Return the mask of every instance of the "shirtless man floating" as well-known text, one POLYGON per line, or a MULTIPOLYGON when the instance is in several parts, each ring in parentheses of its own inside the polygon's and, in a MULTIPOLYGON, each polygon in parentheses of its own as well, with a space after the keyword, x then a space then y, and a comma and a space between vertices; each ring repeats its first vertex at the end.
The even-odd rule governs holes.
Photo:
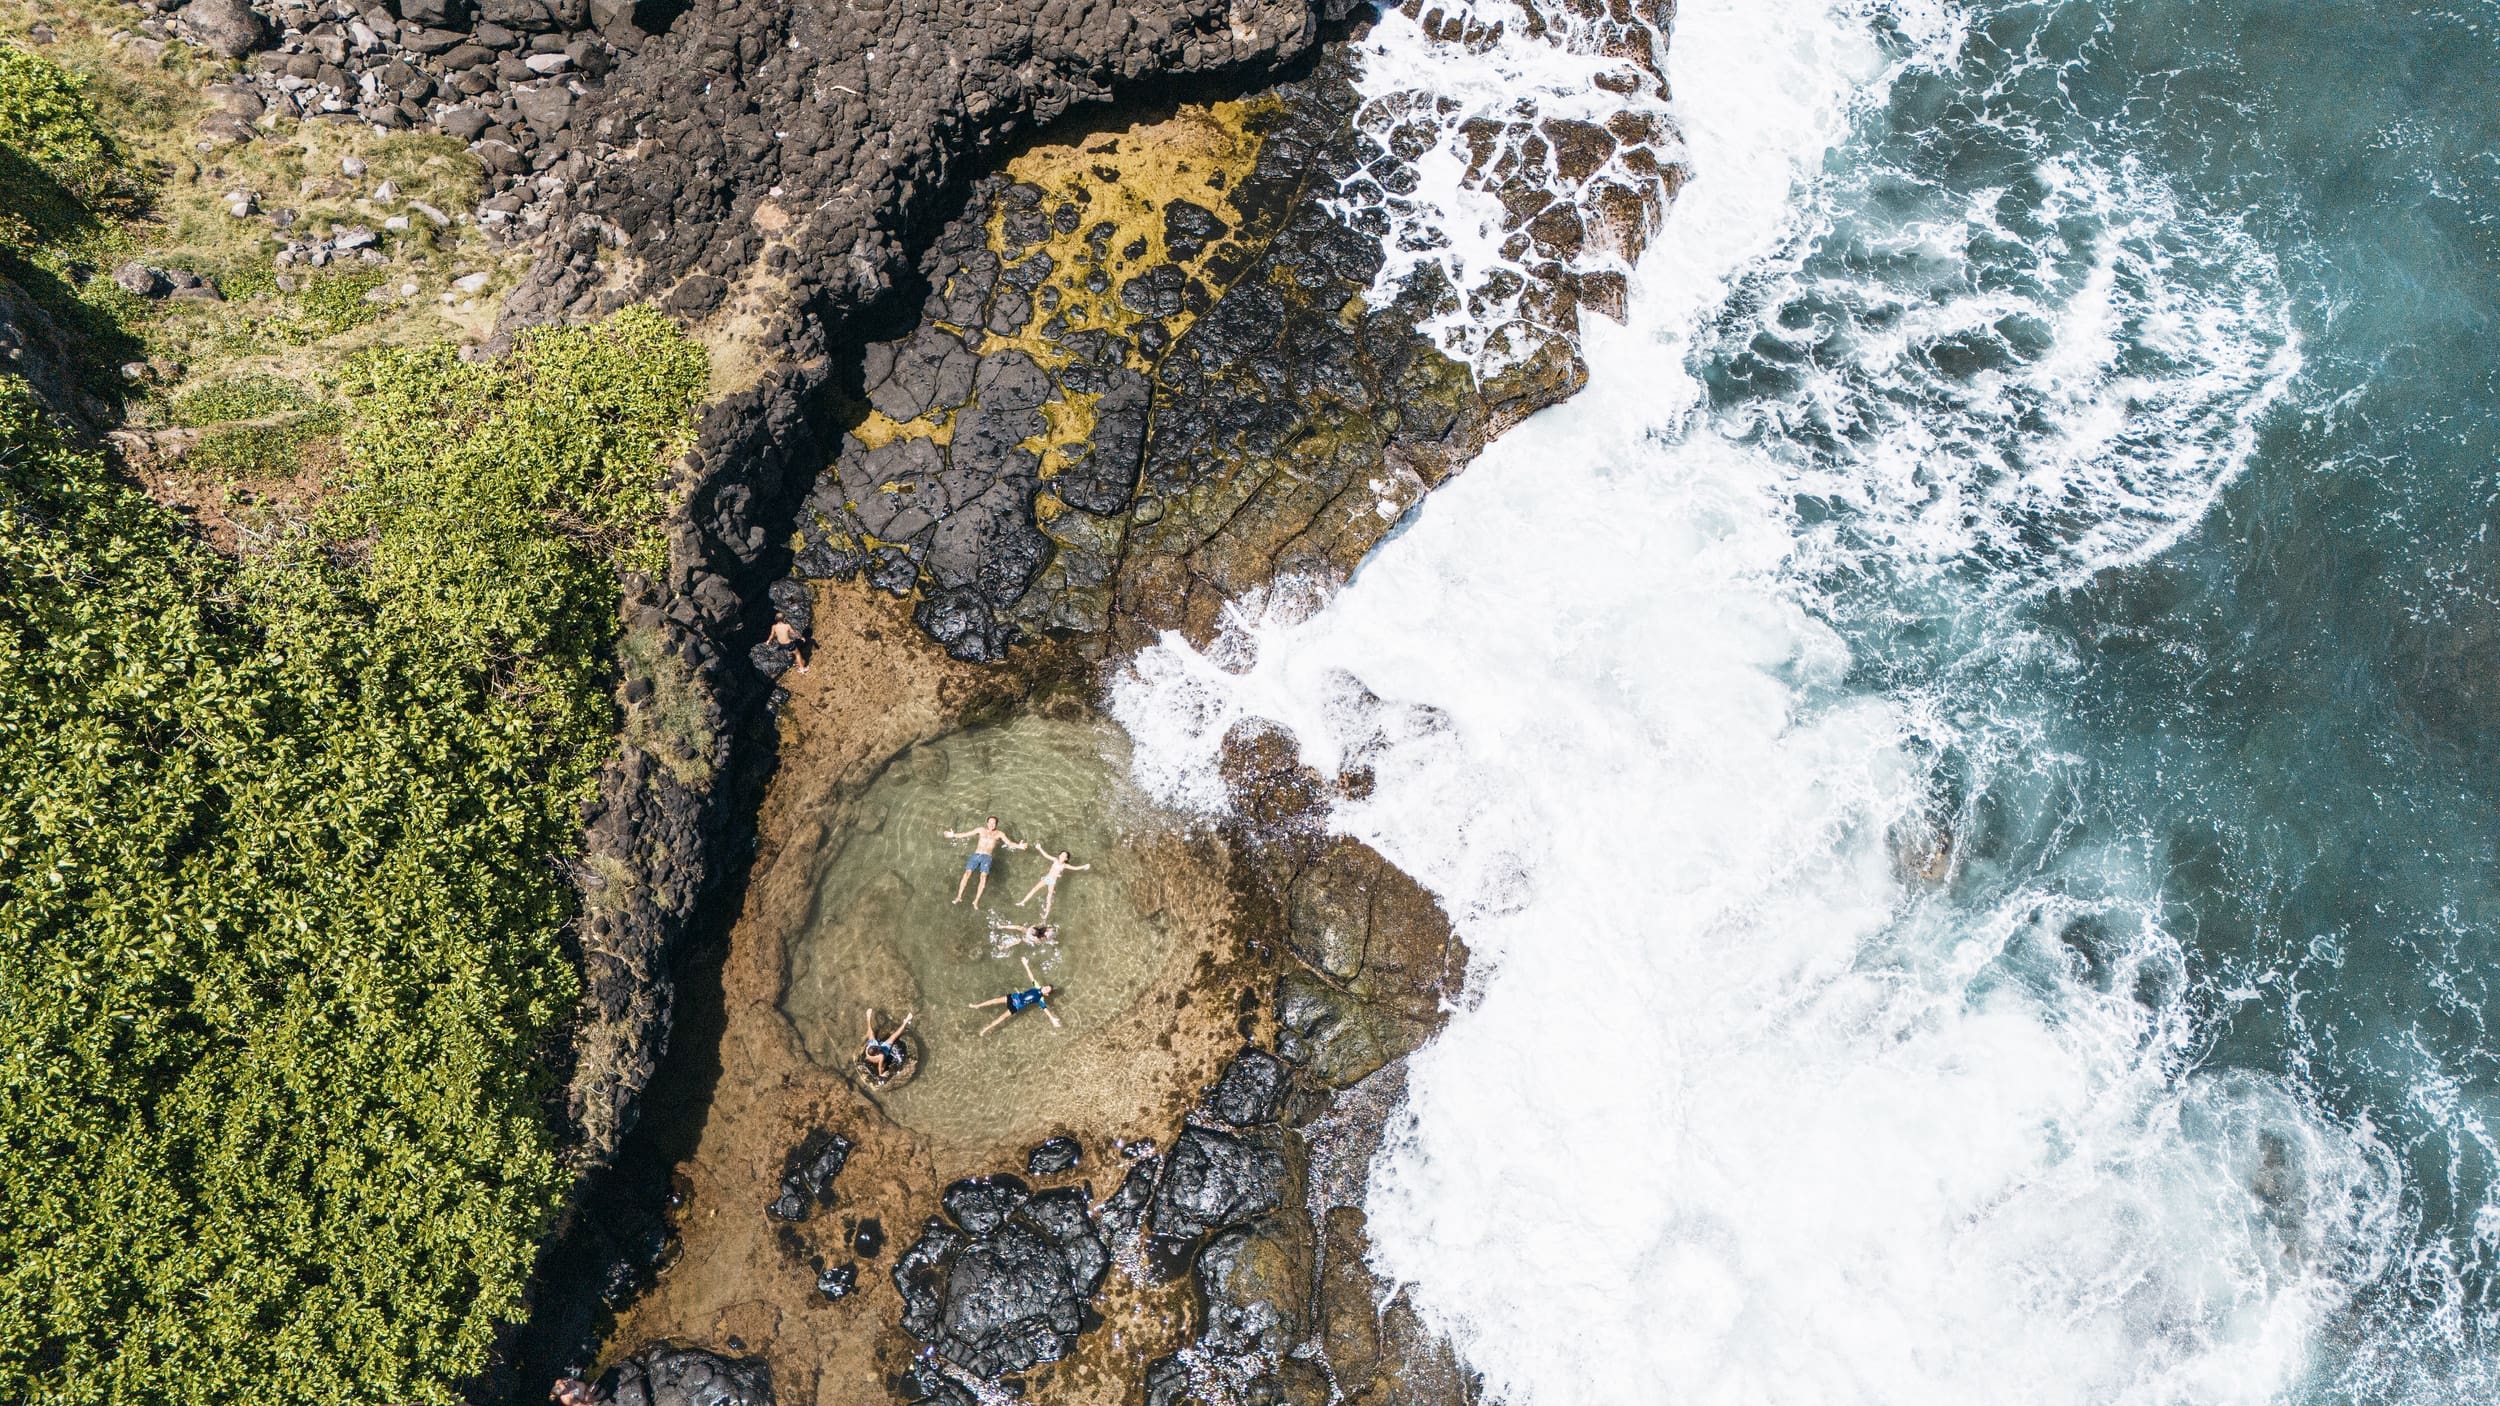
POLYGON ((1002 1004, 1008 1008, 978 1033, 984 1037, 1025 1009, 1039 1006, 1055 1027, 1062 1027, 1062 1022, 1048 1006, 1047 999, 1056 988, 1038 982, 1030 966, 1029 959, 1022 959, 1022 965, 1032 986, 1000 997, 971 1004, 973 1010, 1002 1004))
POLYGON ((1044 848, 1041 853, 1051 858, 1051 868, 1017 904, 1024 907, 1037 894, 1045 895, 1041 916, 1046 923, 1055 900, 1056 884, 1065 872, 1090 870, 1090 865, 1069 864, 1069 852, 1063 851, 1054 856, 1044 848))
POLYGON ((972 839, 976 841, 975 851, 969 855, 953 901, 958 904, 962 901, 965 887, 975 873, 981 877, 974 894, 976 906, 981 902, 991 868, 994 850, 1001 845, 1013 850, 1023 850, 1029 847, 1028 843, 1013 841, 999 826, 997 816, 988 816, 983 826, 973 830, 941 832, 949 840, 972 839))

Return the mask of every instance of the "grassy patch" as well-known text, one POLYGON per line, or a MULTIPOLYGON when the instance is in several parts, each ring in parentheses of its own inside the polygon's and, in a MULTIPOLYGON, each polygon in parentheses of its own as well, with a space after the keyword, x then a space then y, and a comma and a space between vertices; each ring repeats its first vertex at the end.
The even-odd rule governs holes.
POLYGON ((174 398, 170 409, 180 424, 207 425, 240 420, 251 420, 308 408, 313 402, 299 386, 285 378, 264 374, 248 374, 195 387, 174 398))

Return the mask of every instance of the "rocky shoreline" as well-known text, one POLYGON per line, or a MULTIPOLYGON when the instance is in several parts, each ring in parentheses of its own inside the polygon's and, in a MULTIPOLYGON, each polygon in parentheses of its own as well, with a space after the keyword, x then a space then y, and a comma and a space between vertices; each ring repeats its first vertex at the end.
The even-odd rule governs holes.
MULTIPOLYGON (((1360 1172, 1410 1053, 1441 1024, 1466 960, 1430 897, 1366 847, 1325 834, 1326 805, 1368 778, 1312 776, 1272 732, 1227 740, 1233 812, 1203 855, 1202 959, 1169 972, 1139 1004, 1124 1112, 1056 1135, 1076 1148, 932 1149, 803 1054, 779 1009, 787 927, 842 802, 904 747, 1017 707, 1090 707, 1107 669, 1166 630, 1210 645, 1228 607, 1279 587, 1322 598, 1430 491, 1512 424, 1578 389, 1578 319, 1620 313, 1623 269, 1652 235, 1680 179, 1673 133, 1634 112, 1602 125, 1513 113, 1467 126, 1465 183, 1505 211, 1501 286, 1459 286, 1431 265, 1384 289, 1385 250, 1446 115, 1427 94, 1365 100, 1341 0, 1073 0, 1010 8, 868 0, 819 9, 733 0, 149 0, 126 45, 183 40, 243 63, 198 131, 203 152, 248 142, 282 118, 440 131, 469 145, 488 175, 473 221, 535 257, 486 342, 650 299, 688 322, 713 355, 715 396, 678 465, 666 572, 626 580, 620 652, 624 740, 586 814, 575 882, 584 1004, 557 1060, 577 1193, 542 1262, 530 1320, 473 1396, 534 1402, 555 1373, 600 1370, 615 1402, 851 1401, 880 1379, 907 1399, 991 1400, 1002 1373, 1089 1401, 1464 1401, 1474 1390, 1452 1356, 1364 1268, 1360 1172), (813 634, 821 653, 804 680, 765 635, 776 620, 813 634), (1477 312, 1499 325, 1488 346, 1436 336, 1434 325, 1477 312)), ((1620 1, 1530 13, 1654 89, 1669 11, 1620 1)), ((1500 27, 1412 2, 1405 14, 1441 43, 1483 49, 1500 27)), ((287 253, 316 265, 340 252, 318 241, 287 253)))
MULTIPOLYGON (((1419 278, 1378 309, 1366 302, 1382 263, 1380 214, 1346 216, 1342 189, 1412 186, 1395 130, 1368 136, 1343 47, 1327 45, 1299 78, 1227 103, 1120 113, 1012 157, 932 241, 918 326, 865 349, 855 392, 832 395, 839 443, 797 510, 792 570, 820 603, 882 592, 957 663, 1025 673, 1047 655, 1054 689, 1093 690, 1096 672, 1167 629, 1210 643, 1225 605, 1283 582, 1319 595, 1343 580, 1407 509, 1508 425, 1578 388, 1570 335, 1532 337, 1490 375, 1451 357, 1420 329, 1458 293, 1419 278)), ((618 1315, 601 1357, 619 1399, 678 1400, 693 1349, 736 1400, 849 1400, 878 1377, 904 1399, 988 1400, 996 1387, 1103 1401, 1471 1401, 1471 1378, 1365 1264, 1360 1172, 1412 1052, 1440 1025, 1465 976, 1465 956, 1430 897, 1366 847, 1324 833, 1328 800, 1368 779, 1310 775, 1284 735, 1229 738, 1225 943, 1177 993, 1216 1015, 1169 1055, 1161 1124, 1068 1130, 1086 1156, 1072 1181, 1016 1147, 968 1160, 921 1146, 903 1174, 832 1183, 846 1227, 874 1221, 902 1252, 887 1272, 847 1234, 811 1240, 761 1292, 743 1275, 780 1153, 812 1130, 870 1148, 897 1135, 867 1100, 752 1101, 742 1131, 714 1105, 704 1134, 727 1145, 686 1162, 729 1209, 677 1214, 674 1266, 618 1315), (715 1213, 752 1222, 727 1236, 704 1227, 715 1213)), ((1528 254, 1574 255, 1600 235, 1635 253, 1676 185, 1670 133, 1536 131, 1481 142, 1486 176, 1524 150, 1544 161, 1542 197, 1514 194, 1528 254), (1547 217, 1557 173, 1573 178, 1569 222, 1547 217), (1652 182, 1626 202, 1625 160, 1652 182)), ((1535 298, 1553 330, 1614 307, 1609 275, 1546 258, 1535 298)), ((755 1030, 787 1043, 787 1021, 751 983, 727 1021, 724 1063, 752 1078, 755 1030)), ((751 892, 728 959, 779 950, 789 925, 751 892)), ((776 853, 774 797, 800 782, 786 753, 762 821, 765 853, 776 853)), ((790 661, 767 645, 752 662, 776 676, 790 661)))

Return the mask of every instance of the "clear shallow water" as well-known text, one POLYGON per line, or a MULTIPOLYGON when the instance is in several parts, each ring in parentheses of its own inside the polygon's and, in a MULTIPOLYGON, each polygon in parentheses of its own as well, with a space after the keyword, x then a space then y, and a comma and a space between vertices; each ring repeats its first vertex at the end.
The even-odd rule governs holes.
MULTIPOLYGON (((1374 1170, 1376 1256, 1511 1402, 2461 1402, 2493 1399, 2500 1215, 2492 1124, 2495 866, 2494 313, 2500 310, 2500 16, 2490 8, 2225 3, 1825 6, 1700 0, 1682 5, 1670 64, 1696 175, 1641 273, 1630 327, 1593 329, 1590 390, 1496 445, 1318 614, 1247 612, 1222 669, 1176 645, 1146 654, 1117 700, 1150 789, 1211 805, 1213 743, 1244 714, 1286 721, 1317 765, 1367 761, 1377 788, 1337 817, 1441 893, 1479 957, 1475 1001, 1413 1065, 1407 1116, 1374 1170), (1523 1078, 1512 1057, 1560 1020, 1581 1034, 1572 1079, 1523 1078), (1935 835, 1951 837, 1941 876, 1915 873, 1935 835)), ((1374 89, 1430 84, 1470 114, 1585 86, 1591 65, 1523 41, 1460 61, 1392 16, 1371 39, 1374 89)), ((1484 259, 1462 192, 1439 190, 1454 259, 1484 259)))
POLYGON ((913 1080, 879 1096, 898 1121, 954 1143, 978 1144, 1052 1121, 1080 1107, 1085 1093, 1060 1073, 1088 1035, 1127 1011, 1160 970, 1175 938, 1159 899, 1164 887, 1147 868, 1174 823, 1127 780, 1128 748, 1118 729, 1022 714, 1004 723, 949 735, 900 755, 867 789, 823 870, 807 925, 791 940, 784 1007, 817 1062, 849 1072, 858 1057, 864 1007, 876 1007, 881 1033, 911 1010, 922 1062, 913 1080), (1042 901, 1016 906, 1049 865, 1032 850, 997 855, 984 901, 952 902, 971 842, 944 839, 944 831, 973 828, 991 813, 1014 840, 1039 841, 1090 868, 1062 876, 1051 919, 1061 932, 1054 946, 1012 945, 999 924, 1034 924, 1042 901), (979 1033, 1001 1010, 969 1006, 1028 984, 1020 958, 1055 989, 1050 1002, 1065 1028, 1056 1028, 1038 1011, 1023 1012, 984 1038, 979 1033))

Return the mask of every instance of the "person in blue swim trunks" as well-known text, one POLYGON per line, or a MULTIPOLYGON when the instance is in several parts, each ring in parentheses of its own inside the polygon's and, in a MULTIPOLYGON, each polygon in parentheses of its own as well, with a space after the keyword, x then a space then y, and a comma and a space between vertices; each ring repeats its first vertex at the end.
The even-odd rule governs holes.
POLYGON ((1027 959, 1020 959, 1031 986, 1004 996, 971 1004, 973 1009, 1003 1005, 1008 1008, 978 1034, 985 1036, 1024 1010, 1037 1007, 1042 1009, 1055 1028, 1064 1028, 1062 1023, 1046 1002, 1055 988, 1038 982, 1027 959))
POLYGON ((974 893, 976 907, 985 893, 995 850, 1002 845, 1007 849, 1022 850, 1029 847, 1026 843, 1013 841, 1000 827, 997 816, 988 816, 983 826, 973 830, 941 832, 950 840, 973 839, 976 845, 974 852, 968 856, 953 902, 959 904, 963 899, 965 887, 975 875, 979 875, 979 884, 974 893))

